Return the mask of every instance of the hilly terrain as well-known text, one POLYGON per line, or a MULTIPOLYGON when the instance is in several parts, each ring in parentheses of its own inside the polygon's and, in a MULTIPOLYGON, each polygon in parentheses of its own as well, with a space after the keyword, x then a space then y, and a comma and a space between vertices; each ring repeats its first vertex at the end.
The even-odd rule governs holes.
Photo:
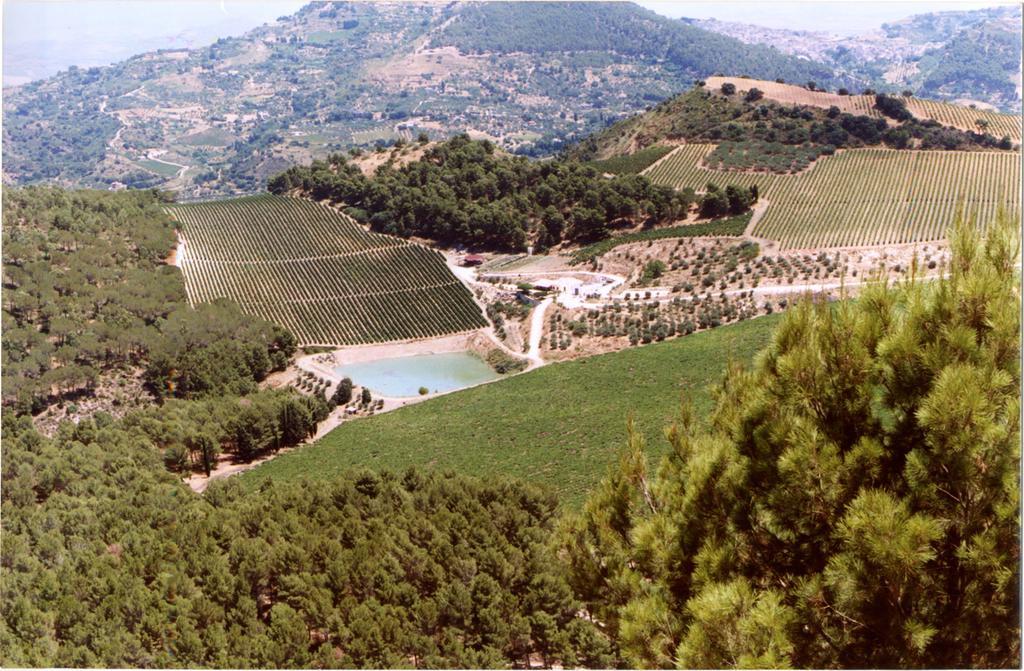
POLYGON ((826 66, 680 23, 632 5, 616 3, 530 3, 513 8, 499 3, 341 3, 317 3, 237 38, 222 39, 203 49, 159 51, 140 55, 106 68, 71 69, 51 78, 4 91, 4 182, 23 184, 48 181, 70 186, 127 186, 173 188, 185 196, 254 192, 275 172, 333 149, 406 139, 422 131, 436 137, 469 131, 519 153, 544 155, 688 86, 694 79, 722 71, 741 71, 757 76, 842 85, 826 66))
MULTIPOLYGON (((855 70, 746 43, 621 3, 334 3, 310 4, 293 16, 206 48, 147 53, 107 68, 76 69, 5 93, 0 428, 0 668, 1012 668, 1020 666, 1020 118, 858 84, 855 70)), ((987 27, 945 18, 897 26, 904 42, 987 40, 987 27)), ((977 64, 979 93, 992 92, 1003 54, 993 47, 990 70, 977 64)))
POLYGON ((902 20, 884 24, 877 30, 853 36, 840 36, 821 31, 796 31, 715 20, 683 20, 688 24, 740 39, 744 43, 770 45, 785 53, 811 59, 828 65, 836 74, 855 80, 859 87, 873 86, 896 92, 908 90, 918 96, 1014 113, 1021 112, 1021 9, 1018 5, 966 11, 948 11, 914 15, 902 20))
POLYGON ((991 220, 1001 207, 1015 215, 1019 210, 1020 117, 903 96, 837 94, 778 82, 715 76, 646 112, 615 124, 571 148, 569 155, 604 167, 619 162, 660 185, 706 193, 713 186, 755 189, 766 201, 762 215, 754 219, 746 234, 779 243, 783 249, 814 249, 916 243, 941 240, 960 207, 981 221, 991 220))

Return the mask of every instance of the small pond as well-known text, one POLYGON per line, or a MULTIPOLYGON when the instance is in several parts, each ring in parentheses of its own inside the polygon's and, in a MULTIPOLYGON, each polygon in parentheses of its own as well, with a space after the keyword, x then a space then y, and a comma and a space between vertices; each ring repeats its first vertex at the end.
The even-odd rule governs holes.
POLYGON ((402 397, 417 396, 421 387, 426 387, 430 393, 451 391, 496 379, 500 376, 484 361, 470 352, 459 352, 419 355, 382 359, 358 363, 344 364, 335 368, 337 375, 351 377, 355 385, 366 386, 375 394, 391 397, 402 397))

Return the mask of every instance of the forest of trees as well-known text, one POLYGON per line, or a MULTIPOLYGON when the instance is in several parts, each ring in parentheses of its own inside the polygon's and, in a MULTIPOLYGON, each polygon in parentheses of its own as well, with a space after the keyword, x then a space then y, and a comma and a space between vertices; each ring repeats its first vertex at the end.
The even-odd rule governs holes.
POLYGON ((236 481, 213 483, 203 497, 194 494, 161 467, 157 451, 144 434, 101 415, 72 427, 69 423, 51 440, 37 434, 29 421, 5 411, 3 419, 3 540, 0 582, 0 662, 3 666, 293 668, 505 667, 533 662, 605 668, 614 665, 610 644, 593 623, 577 616, 579 608, 548 542, 556 522, 557 499, 524 484, 409 471, 400 476, 361 470, 329 482, 271 485, 248 492, 236 481))
POLYGON ((165 262, 175 244, 174 224, 163 210, 164 197, 156 191, 68 191, 50 187, 33 187, 4 191, 3 266, 3 405, 34 413, 59 400, 93 392, 104 376, 125 375, 142 368, 154 395, 192 397, 208 394, 248 394, 271 370, 282 369, 295 349, 295 337, 280 327, 242 314, 234 303, 225 302, 189 308, 180 271, 165 262))
POLYGON ((609 236, 609 227, 624 223, 671 221, 685 214, 693 202, 692 192, 676 192, 668 187, 654 185, 638 174, 603 178, 594 169, 572 161, 531 162, 501 154, 489 141, 473 141, 463 134, 429 148, 421 159, 397 168, 384 166, 370 179, 341 155, 330 155, 327 161, 314 161, 309 167, 294 167, 268 181, 268 190, 279 194, 298 189, 316 199, 328 199, 346 205, 350 214, 380 232, 402 236, 416 235, 445 243, 492 249, 523 251, 529 243, 541 251, 562 241, 591 242, 609 236))

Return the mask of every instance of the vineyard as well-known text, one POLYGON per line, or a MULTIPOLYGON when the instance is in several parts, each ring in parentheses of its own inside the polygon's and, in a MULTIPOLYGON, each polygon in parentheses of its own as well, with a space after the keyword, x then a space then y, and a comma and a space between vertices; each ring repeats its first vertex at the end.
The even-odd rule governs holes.
POLYGON ((1000 206, 1017 215, 1020 211, 1020 156, 1009 152, 957 152, 868 149, 842 150, 833 156, 820 158, 807 170, 794 175, 709 170, 700 165, 715 145, 683 145, 643 173, 654 182, 678 188, 689 187, 700 190, 707 184, 749 186, 755 183, 769 204, 753 231, 753 235, 779 241, 784 249, 794 249, 919 242, 941 239, 952 220, 959 203, 981 221, 989 221, 1000 206))
MULTIPOLYGON (((882 114, 874 107, 875 97, 871 95, 841 95, 820 91, 811 91, 801 86, 761 80, 715 76, 706 79, 705 85, 709 90, 718 91, 723 83, 730 82, 736 85, 737 90, 742 92, 756 87, 768 98, 786 104, 797 104, 828 108, 834 106, 846 113, 881 118, 882 114)), ((916 117, 923 120, 932 119, 941 124, 964 130, 977 132, 984 131, 998 138, 1008 136, 1015 142, 1021 142, 1021 117, 931 100, 909 97, 903 98, 908 110, 916 117), (977 120, 982 120, 986 123, 979 127, 977 120)))
POLYGON ((401 139, 409 142, 412 138, 411 131, 404 129, 400 131, 396 131, 388 127, 380 127, 362 131, 355 131, 351 133, 353 143, 359 145, 370 144, 378 142, 391 142, 401 139))
POLYGON ((487 326, 468 289, 450 273, 440 253, 388 236, 367 232, 349 217, 329 207, 306 200, 264 195, 174 206, 169 211, 181 225, 182 248, 178 256, 191 304, 229 297, 246 311, 291 329, 301 345, 351 345, 431 337, 487 326))
POLYGON ((1021 140, 1021 117, 942 102, 915 98, 905 98, 907 109, 919 119, 932 119, 944 125, 975 132, 986 132, 998 138, 1008 136, 1018 144, 1021 140), (984 122, 979 125, 978 120, 984 122))

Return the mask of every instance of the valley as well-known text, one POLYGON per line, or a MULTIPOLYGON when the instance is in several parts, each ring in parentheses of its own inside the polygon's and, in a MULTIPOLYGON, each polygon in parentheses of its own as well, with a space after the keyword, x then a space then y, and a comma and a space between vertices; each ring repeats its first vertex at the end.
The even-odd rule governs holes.
MULTIPOLYGON (((808 295, 830 301, 848 299, 875 281, 937 280, 951 263, 944 239, 956 216, 991 222, 999 212, 1020 216, 1018 154, 984 145, 952 152, 913 144, 904 148, 857 147, 827 150, 807 165, 756 169, 759 161, 774 161, 772 144, 751 170, 706 164, 722 145, 648 136, 651 147, 635 151, 651 157, 631 162, 629 153, 592 161, 593 168, 620 171, 615 176, 548 163, 546 189, 563 189, 553 176, 572 175, 636 194, 632 173, 671 190, 679 200, 656 222, 625 218, 590 245, 569 202, 515 222, 519 232, 476 230, 472 247, 541 246, 544 253, 471 253, 454 241, 451 223, 426 224, 440 209, 421 192, 433 180, 467 175, 464 157, 485 158, 484 168, 510 184, 509 168, 522 172, 520 189, 540 189, 520 160, 462 136, 443 144, 422 140, 369 154, 331 155, 327 163, 292 169, 270 181, 277 195, 173 206, 169 210, 180 223, 180 260, 191 305, 228 297, 247 311, 292 330, 309 355, 299 360, 289 386, 305 394, 334 394, 350 366, 355 390, 368 389, 362 401, 333 409, 325 426, 342 426, 476 384, 494 383, 510 373, 674 339, 780 312, 808 295), (376 231, 397 232, 392 221, 409 217, 395 210, 394 201, 374 201, 374 183, 415 183, 413 211, 421 237, 408 244, 376 231), (432 373, 410 357, 437 355, 441 352, 471 356, 451 374, 471 380, 469 369, 485 362, 503 375, 467 383, 432 383, 432 373), (717 189, 738 187, 757 196, 748 213, 732 217, 707 215, 717 189), (425 292, 438 291, 442 302, 431 304, 425 292), (373 371, 391 369, 392 383, 373 371)), ((731 102, 762 86, 764 99, 799 110, 836 108, 831 102, 849 100, 846 128, 863 119, 887 126, 874 96, 843 96, 743 79, 729 93, 730 77, 713 78, 678 98, 702 105, 733 105, 732 118, 758 104, 731 102)), ((474 214, 480 201, 503 197, 475 185, 450 205, 474 214)), ((664 112, 656 110, 628 123, 634 128, 649 126, 664 112)), ((605 216, 613 219, 631 208, 607 203, 605 216)), ((334 439, 318 430, 315 450, 334 439)), ((192 477, 193 487, 206 488, 206 479, 192 477)))
POLYGON ((674 9, 620 3, 392 2, 312 2, 291 15, 205 47, 147 52, 106 67, 75 68, 4 91, 0 495, 0 667, 19 668, 1016 668, 1020 663, 1021 152, 1019 7, 921 14, 845 39, 829 32, 846 13, 825 5, 797 10, 832 18, 816 33, 668 16, 674 9))

